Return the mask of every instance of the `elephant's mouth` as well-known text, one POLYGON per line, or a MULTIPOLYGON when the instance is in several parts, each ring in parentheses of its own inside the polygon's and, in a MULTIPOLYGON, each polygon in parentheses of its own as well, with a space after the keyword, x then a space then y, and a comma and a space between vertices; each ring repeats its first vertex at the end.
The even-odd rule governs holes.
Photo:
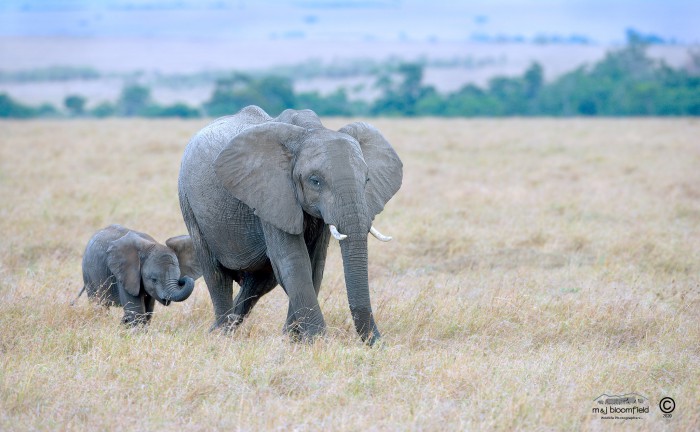
POLYGON ((171 302, 171 300, 169 299, 158 299, 158 300, 161 304, 165 306, 169 306, 171 302))

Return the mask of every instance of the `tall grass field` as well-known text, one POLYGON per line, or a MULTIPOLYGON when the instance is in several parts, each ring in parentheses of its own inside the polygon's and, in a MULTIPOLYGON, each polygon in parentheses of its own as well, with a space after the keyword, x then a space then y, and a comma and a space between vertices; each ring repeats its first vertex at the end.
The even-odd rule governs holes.
MULTIPOLYGON (((319 300, 328 326, 328 335, 312 344, 292 342, 282 333, 288 298, 279 287, 261 300, 241 328, 232 335, 208 332, 214 314, 205 283, 200 279, 190 300, 166 307, 158 305, 148 330, 130 330, 118 324, 124 310, 95 307, 84 296, 70 306, 82 286, 81 257, 89 237, 99 229, 114 222, 152 235, 160 241, 186 232, 176 195, 180 158, 189 138, 209 120, 57 120, 0 122, 0 431, 177 430, 335 430, 698 430, 700 426, 700 119, 673 119, 434 119, 370 120, 394 146, 404 163, 403 186, 373 224, 394 241, 370 241, 370 289, 376 320, 384 339, 375 348, 361 344, 349 313, 338 244, 332 240, 319 300), (636 415, 602 414, 600 408, 641 406, 636 415), (604 399, 631 394, 639 400, 611 406, 604 399), (675 401, 675 410, 664 414, 658 404, 667 396, 675 401)), ((355 119, 324 119, 325 126, 336 129, 355 119)))

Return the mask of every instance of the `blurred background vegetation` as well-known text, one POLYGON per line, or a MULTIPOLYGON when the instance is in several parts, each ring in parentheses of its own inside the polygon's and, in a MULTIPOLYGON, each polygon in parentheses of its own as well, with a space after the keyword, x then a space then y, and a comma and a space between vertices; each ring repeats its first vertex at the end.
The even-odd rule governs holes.
MULTIPOLYGON (((279 69, 274 74, 246 73, 237 70, 160 76, 159 80, 176 85, 205 81, 214 81, 211 97, 199 106, 192 106, 182 102, 169 105, 155 103, 148 85, 139 83, 139 74, 124 77, 127 82, 116 102, 102 102, 88 110, 85 95, 71 94, 65 97, 63 107, 45 103, 39 106, 30 106, 16 100, 5 93, 0 95, 0 117, 13 118, 54 117, 104 117, 115 116, 134 117, 216 117, 233 113, 250 104, 258 105, 274 116, 287 108, 309 108, 324 116, 436 116, 440 117, 509 116, 700 116, 700 50, 689 49, 690 63, 683 67, 673 68, 660 59, 654 59, 647 54, 650 42, 633 32, 628 34, 626 46, 610 51, 599 61, 591 65, 585 65, 546 82, 542 65, 534 61, 521 76, 494 76, 483 86, 468 84, 452 92, 440 92, 422 81, 428 61, 403 62, 396 59, 382 61, 366 61, 327 66, 311 62, 279 69), (357 75, 369 76, 376 96, 371 100, 352 98, 344 86, 326 95, 316 91, 294 91, 294 77, 357 75)), ((56 81, 76 79, 86 80, 104 78, 100 72, 91 68, 54 67, 37 70, 0 73, 0 81, 27 82, 56 81)))

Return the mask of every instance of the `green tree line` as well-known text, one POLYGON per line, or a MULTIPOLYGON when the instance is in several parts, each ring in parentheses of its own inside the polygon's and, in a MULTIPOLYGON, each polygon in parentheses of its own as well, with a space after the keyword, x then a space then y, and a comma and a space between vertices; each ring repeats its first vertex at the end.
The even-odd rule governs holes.
POLYGON ((76 94, 66 97, 62 111, 48 104, 37 107, 26 106, 4 94, 0 94, 0 117, 24 118, 59 115, 104 117, 111 116, 176 117, 220 116, 234 113, 250 104, 259 105, 273 116, 287 108, 309 108, 324 116, 443 116, 447 117, 504 116, 700 116, 700 53, 691 53, 692 65, 683 69, 674 69, 663 62, 651 59, 647 54, 647 44, 633 39, 623 48, 607 53, 603 59, 591 66, 582 66, 549 82, 545 82, 543 67, 535 62, 520 76, 512 77, 498 76, 491 79, 485 88, 469 84, 452 93, 444 94, 423 83, 424 63, 405 63, 377 75, 375 86, 380 96, 371 102, 350 99, 345 88, 326 95, 315 92, 294 92, 292 79, 282 76, 257 76, 237 72, 217 80, 211 97, 198 108, 181 103, 164 106, 153 101, 148 87, 136 84, 126 85, 115 103, 104 102, 87 111, 85 97, 76 94))

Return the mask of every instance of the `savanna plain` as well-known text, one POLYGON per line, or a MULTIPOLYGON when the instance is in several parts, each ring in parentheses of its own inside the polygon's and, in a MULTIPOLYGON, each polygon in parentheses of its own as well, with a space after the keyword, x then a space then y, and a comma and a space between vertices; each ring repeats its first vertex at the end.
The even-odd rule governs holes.
MULTIPOLYGON (((371 120, 394 146, 404 162, 404 185, 375 221, 375 226, 395 239, 388 244, 370 240, 370 291, 383 342, 369 349, 355 333, 347 303, 338 244, 332 241, 319 300, 329 328, 326 336, 312 344, 291 342, 282 332, 288 301, 280 287, 261 300, 241 328, 232 335, 208 332, 214 315, 205 283, 200 279, 190 300, 167 307, 158 306, 148 331, 124 329, 118 322, 123 311, 92 306, 85 297, 70 305, 81 287, 81 255, 92 233, 113 222, 152 234, 158 241, 186 232, 177 201, 177 180, 180 158, 188 139, 209 120, 62 120, 0 121, 0 430, 608 430, 698 430, 700 420, 700 119, 595 119, 371 120), (595 398, 602 394, 636 393, 648 398, 649 413, 636 420, 607 420, 592 412, 595 398), (657 404, 662 397, 672 397, 677 405, 670 418, 664 418, 657 404)), ((354 119, 324 119, 325 126, 338 128, 354 119)))

